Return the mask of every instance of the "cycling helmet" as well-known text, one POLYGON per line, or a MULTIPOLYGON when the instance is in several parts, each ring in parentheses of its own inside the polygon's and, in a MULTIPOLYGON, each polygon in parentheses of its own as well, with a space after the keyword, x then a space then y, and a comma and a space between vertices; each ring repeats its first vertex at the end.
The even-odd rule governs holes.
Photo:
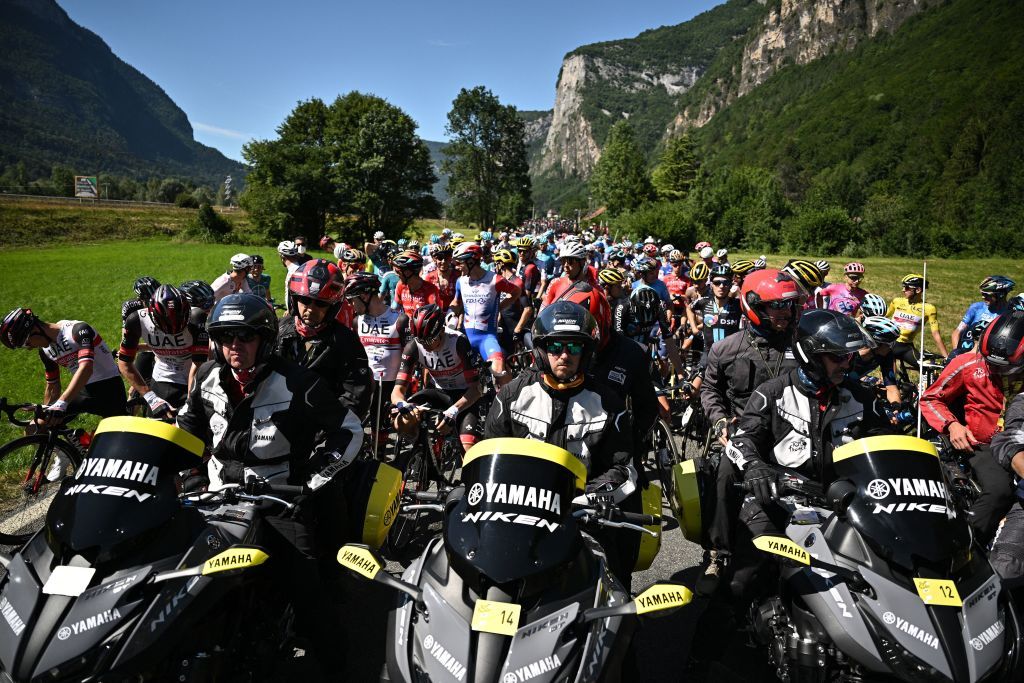
POLYGON ((999 298, 1005 298, 1014 287, 1016 283, 1011 279, 1005 276, 995 275, 985 278, 979 285, 980 291, 983 295, 986 294, 999 298))
POLYGON ((404 250, 406 249, 408 244, 408 240, 405 238, 400 238, 396 243, 400 250, 404 250))
POLYGON ((386 263, 390 263, 399 250, 396 242, 389 240, 384 240, 378 245, 377 250, 382 256, 386 263))
POLYGON ((479 235, 480 241, 493 241, 493 233, 490 231, 482 231, 479 235))
POLYGON ((253 266, 252 258, 248 254, 238 253, 231 257, 230 262, 231 269, 235 271, 247 270, 253 266))
POLYGON ((646 286, 641 286, 631 292, 629 299, 631 312, 636 323, 643 328, 647 328, 654 324, 658 321, 661 308, 661 300, 658 294, 653 288, 646 286))
POLYGON ((745 276, 755 271, 755 263, 746 259, 739 259, 731 263, 731 267, 734 274, 745 276))
POLYGON ((646 255, 652 257, 656 257, 659 252, 657 245, 652 242, 645 244, 642 251, 646 255))
POLYGON ((804 260, 790 260, 781 270, 795 279, 804 289, 808 295, 813 294, 815 289, 822 286, 823 282, 823 275, 821 270, 814 263, 804 260))
POLYGON ((416 273, 420 272, 423 266, 423 259, 422 255, 415 251, 411 250, 406 250, 401 252, 392 259, 392 265, 398 269, 403 270, 412 270, 416 273))
POLYGON ((706 248, 711 248, 712 244, 706 241, 701 241, 696 244, 693 250, 699 252, 706 248))
POLYGON ((716 256, 717 258, 722 259, 726 258, 728 255, 728 250, 724 248, 722 248, 717 251, 716 256))
POLYGON ((901 281, 901 283, 904 288, 911 288, 922 289, 926 286, 926 282, 923 276, 915 273, 912 273, 905 276, 901 281))
POLYGON ((587 367, 599 342, 600 333, 597 322, 594 317, 583 305, 565 299, 556 301, 543 309, 533 324, 534 358, 538 366, 547 374, 551 375, 551 369, 548 363, 545 347, 548 342, 560 340, 582 342, 584 346, 579 373, 583 373, 587 367))
POLYGON ((772 334, 788 330, 798 321, 800 309, 797 305, 801 295, 797 284, 791 277, 775 269, 767 269, 754 272, 745 278, 739 297, 742 310, 754 329, 763 334, 772 334), (767 309, 787 302, 791 304, 792 316, 786 330, 777 330, 767 312, 767 309))
POLYGON ((710 274, 712 279, 722 277, 732 279, 733 271, 729 265, 721 264, 717 264, 710 268, 710 274))
POLYGON ((430 241, 431 245, 438 244, 440 243, 441 239, 440 235, 435 234, 430 236, 430 241))
POLYGON ((765 256, 761 256, 754 261, 755 270, 764 270, 767 266, 767 262, 765 256))
POLYGON ((874 341, 878 344, 889 345, 893 343, 899 338, 901 331, 894 321, 883 316, 870 316, 865 318, 862 324, 874 341))
POLYGON ((298 318, 297 297, 307 298, 331 304, 318 329, 322 328, 336 316, 340 305, 343 287, 340 270, 333 264, 321 259, 313 259, 305 263, 289 275, 287 285, 290 294, 288 304, 289 312, 293 317, 298 318))
POLYGON ((171 285, 164 284, 157 288, 147 305, 147 309, 153 322, 156 327, 166 333, 175 335, 184 331, 188 324, 191 311, 191 305, 184 292, 171 285))
POLYGON ((451 238, 449 242, 451 246, 456 247, 465 243, 466 243, 466 239, 460 235, 456 235, 451 238))
POLYGON ((831 268, 831 264, 826 260, 817 260, 814 264, 824 276, 828 274, 831 268))
POLYGON ((215 303, 215 295, 211 286, 207 283, 201 280, 191 280, 182 283, 179 288, 185 295, 190 305, 208 312, 215 303))
POLYGON ((453 251, 450 245, 434 243, 428 247, 428 252, 431 257, 435 259, 449 257, 451 257, 453 251))
POLYGON ((708 280, 711 274, 710 268, 705 263, 701 262, 693 266, 690 271, 690 279, 695 282, 700 282, 708 280))
POLYGON ((483 251, 481 247, 474 242, 465 242, 458 245, 454 251, 454 260, 461 262, 467 262, 475 260, 478 262, 483 259, 483 251))
POLYGON ((673 250, 669 252, 667 258, 669 263, 674 265, 677 264, 685 262, 685 256, 682 251, 678 250, 673 250))
POLYGON ((1024 311, 1024 294, 1021 294, 1009 299, 1008 304, 1009 310, 1016 311, 1024 311))
POLYGON ((1007 375, 1016 374, 1024 370, 1024 311, 1011 311, 999 316, 991 322, 981 339, 979 350, 995 373, 1001 375, 1007 375))
POLYGON ((442 236, 450 237, 453 233, 453 231, 449 228, 443 228, 441 232, 442 236))
POLYGON ((621 246, 624 250, 626 249, 630 249, 634 246, 632 241, 631 241, 627 239, 622 241, 621 246))
POLYGON ((265 263, 264 258, 260 255, 254 254, 250 256, 250 257, 254 266, 259 265, 264 265, 265 263))
POLYGON ((639 275, 658 270, 660 266, 657 261, 649 257, 645 256, 638 259, 633 262, 633 269, 635 273, 639 275))
MULTIPOLYGON (((278 322, 273 310, 267 301, 255 295, 246 293, 239 293, 226 296, 216 305, 207 323, 207 329, 211 338, 217 342, 223 332, 236 331, 249 331, 257 333, 261 339, 261 344, 257 353, 257 363, 266 360, 272 354, 278 331, 278 322)), ((225 362, 220 343, 214 343, 215 351, 218 361, 225 362)))
POLYGON ((376 240, 383 240, 386 234, 382 231, 376 231, 373 235, 373 239, 376 240))
POLYGON ((971 348, 981 340, 988 326, 992 323, 993 319, 989 319, 985 320, 980 320, 971 327, 969 331, 971 343, 971 348))
POLYGON ((627 281, 625 275, 619 270, 615 268, 604 268, 599 272, 598 276, 599 282, 605 285, 623 284, 627 281))
POLYGON ((662 255, 668 255, 675 250, 675 247, 670 243, 662 246, 660 250, 662 255))
POLYGON ((520 249, 534 249, 536 245, 536 242, 533 237, 529 236, 523 236, 513 241, 512 245, 520 249))
POLYGON ((140 276, 134 283, 133 288, 138 299, 141 300, 148 300, 161 283, 154 278, 149 276, 140 276))
POLYGON ((493 252, 493 260, 495 263, 511 265, 515 263, 515 258, 512 253, 512 252, 506 249, 498 249, 493 252))
POLYGON ((420 242, 416 240, 411 240, 408 243, 407 248, 414 251, 421 252, 421 247, 420 242))
POLYGON ((427 304, 416 309, 409 321, 409 331, 415 339, 422 343, 428 342, 442 333, 444 329, 444 312, 435 304, 427 304))
POLYGON ((329 246, 335 242, 334 238, 327 235, 325 235, 320 238, 319 245, 320 249, 327 250, 329 246))
POLYGON ((645 238, 644 243, 645 245, 650 244, 656 244, 656 239, 651 236, 649 234, 649 236, 645 238))
POLYGON ((366 260, 365 254, 360 250, 352 248, 347 248, 342 251, 340 259, 343 263, 350 264, 364 264, 366 260))
POLYGON ((865 267, 862 263, 858 262, 850 262, 845 265, 844 270, 845 274, 859 274, 863 275, 865 272, 865 267))
POLYGON ((16 349, 24 347, 31 333, 37 328, 38 318, 32 313, 31 309, 19 307, 9 312, 0 325, 0 341, 9 348, 16 349))
POLYGON ((381 280, 376 274, 362 271, 350 275, 345 281, 344 286, 344 295, 346 299, 352 298, 366 294, 380 294, 381 280))
POLYGON ((609 261, 616 260, 625 260, 625 255, 619 248, 614 248, 608 251, 607 257, 609 261))
POLYGON ((862 301, 861 308, 867 316, 885 316, 887 309, 887 305, 883 297, 877 294, 871 293, 867 293, 862 301))
POLYGON ((831 382, 825 371, 821 358, 821 354, 833 354, 837 356, 845 356, 856 353, 863 348, 874 348, 876 344, 871 337, 855 319, 840 312, 820 309, 813 309, 803 312, 797 327, 796 337, 793 347, 799 363, 806 377, 817 387, 822 387, 831 382))
POLYGON ((714 253, 712 247, 708 246, 699 250, 699 256, 703 259, 707 259, 712 257, 714 253))
POLYGON ((279 243, 277 247, 277 252, 282 256, 294 256, 299 254, 298 248, 293 241, 286 240, 279 243))
POLYGON ((582 244, 575 242, 566 243, 560 251, 558 258, 561 259, 574 259, 585 260, 587 256, 585 247, 582 244))

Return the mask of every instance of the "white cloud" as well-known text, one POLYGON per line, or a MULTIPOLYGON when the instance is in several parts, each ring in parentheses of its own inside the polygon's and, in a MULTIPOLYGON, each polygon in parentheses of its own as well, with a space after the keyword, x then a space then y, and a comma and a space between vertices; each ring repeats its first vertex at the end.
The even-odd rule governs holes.
POLYGON ((435 47, 443 47, 441 48, 456 47, 457 44, 438 39, 432 39, 428 40, 428 44, 435 47))
POLYGON ((253 137, 249 134, 208 124, 199 122, 195 122, 191 125, 196 129, 206 133, 234 139, 247 140, 253 137))

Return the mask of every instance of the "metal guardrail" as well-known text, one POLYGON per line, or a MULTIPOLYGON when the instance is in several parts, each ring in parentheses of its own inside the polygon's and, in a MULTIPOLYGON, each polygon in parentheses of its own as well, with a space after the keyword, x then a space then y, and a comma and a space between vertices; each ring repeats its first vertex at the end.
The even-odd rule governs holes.
MULTIPOLYGON (((45 195, 35 195, 0 193, 0 201, 38 201, 58 204, 95 205, 126 207, 137 206, 141 207, 175 209, 194 211, 196 209, 187 209, 180 207, 173 203, 154 202, 133 200, 94 199, 45 195)), ((217 212, 231 212, 238 211, 237 207, 229 207, 213 206, 217 212)))

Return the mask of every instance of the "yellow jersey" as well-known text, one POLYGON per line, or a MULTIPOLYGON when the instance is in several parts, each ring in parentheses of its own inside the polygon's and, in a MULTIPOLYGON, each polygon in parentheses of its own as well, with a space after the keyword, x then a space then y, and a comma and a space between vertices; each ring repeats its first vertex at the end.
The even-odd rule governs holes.
POLYGON ((894 321, 901 331, 897 342, 910 344, 914 342, 922 325, 922 320, 926 319, 932 332, 939 332, 936 307, 932 304, 925 304, 922 309, 922 303, 911 304, 906 297, 896 297, 889 304, 886 315, 894 321))

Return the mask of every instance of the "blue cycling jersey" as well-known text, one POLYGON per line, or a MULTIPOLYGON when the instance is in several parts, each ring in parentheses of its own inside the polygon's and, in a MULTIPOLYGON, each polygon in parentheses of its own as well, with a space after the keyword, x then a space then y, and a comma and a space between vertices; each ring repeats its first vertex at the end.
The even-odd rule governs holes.
POLYGON ((633 282, 632 289, 636 290, 644 286, 647 286, 653 289, 658 293, 659 297, 666 306, 671 305, 670 296, 667 286, 662 280, 658 279, 651 283, 646 283, 641 279, 633 282))

